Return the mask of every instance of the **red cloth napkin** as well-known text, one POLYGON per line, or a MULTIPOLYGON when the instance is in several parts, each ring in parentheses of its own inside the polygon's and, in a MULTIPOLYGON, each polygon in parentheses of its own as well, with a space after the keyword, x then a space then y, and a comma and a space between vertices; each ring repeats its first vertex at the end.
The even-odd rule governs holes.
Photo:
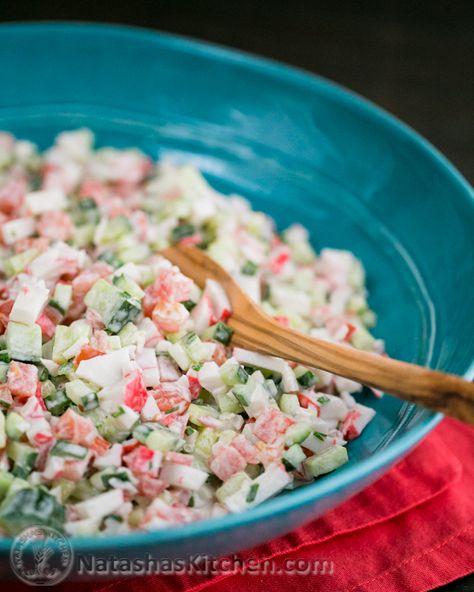
MULTIPOLYGON (((189 575, 149 576, 141 578, 122 578, 114 581, 87 583, 89 592, 194 592, 200 590, 219 592, 244 589, 248 592, 288 592, 324 591, 351 592, 421 592, 435 588, 474 571, 474 429, 450 419, 445 419, 413 452, 376 483, 323 517, 285 536, 240 554, 244 562, 260 563, 271 558, 275 569, 282 568, 292 559, 327 561, 327 573, 316 575, 248 575, 224 573, 215 576, 189 575)), ((59 588, 73 592, 84 584, 63 583, 59 588)))

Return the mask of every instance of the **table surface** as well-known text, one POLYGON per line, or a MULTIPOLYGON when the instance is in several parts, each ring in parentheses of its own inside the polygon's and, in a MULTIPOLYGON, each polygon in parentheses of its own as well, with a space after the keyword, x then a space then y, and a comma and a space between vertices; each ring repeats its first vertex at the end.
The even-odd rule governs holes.
MULTIPOLYGON (((149 27, 211 41, 280 60, 330 78, 352 89, 377 103, 409 124, 426 137, 456 165, 472 184, 474 178, 474 2, 458 0, 454 2, 436 0, 413 2, 409 0, 319 2, 315 0, 239 0, 238 4, 219 0, 170 1, 152 0, 116 0, 102 5, 95 0, 17 0, 0 4, 0 21, 41 20, 76 20, 114 22, 149 27)), ((447 592, 472 592, 474 588, 474 574, 438 589, 447 592)))

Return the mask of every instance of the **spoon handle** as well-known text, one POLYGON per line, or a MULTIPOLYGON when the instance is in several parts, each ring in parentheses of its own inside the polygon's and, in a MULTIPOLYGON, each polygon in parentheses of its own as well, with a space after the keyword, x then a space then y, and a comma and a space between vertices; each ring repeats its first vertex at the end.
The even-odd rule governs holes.
POLYGON ((349 346, 342 345, 311 337, 282 326, 264 314, 253 314, 242 316, 235 312, 230 321, 230 325, 234 329, 233 344, 317 368, 342 376, 395 395, 400 398, 446 414, 474 425, 474 384, 454 375, 439 372, 379 355, 355 349, 349 346))

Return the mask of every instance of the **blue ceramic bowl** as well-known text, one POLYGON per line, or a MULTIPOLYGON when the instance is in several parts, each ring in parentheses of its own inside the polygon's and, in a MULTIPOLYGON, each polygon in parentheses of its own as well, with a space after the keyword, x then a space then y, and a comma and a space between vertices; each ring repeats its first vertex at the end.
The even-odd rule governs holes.
MULTIPOLYGON (((100 145, 136 146, 154 156, 195 163, 218 189, 246 195, 255 206, 273 215, 281 227, 299 220, 310 229, 314 245, 351 249, 366 264, 372 307, 380 314, 376 335, 385 338, 391 356, 467 376, 473 370, 474 322, 472 295, 474 260, 474 203, 472 191, 461 176, 433 147, 404 125, 366 101, 329 82, 285 66, 205 44, 129 28, 75 24, 34 24, 0 26, 0 127, 47 147, 59 130, 87 126, 95 131, 100 145)), ((441 417, 388 396, 380 400, 368 396, 365 402, 376 407, 377 416, 361 437, 349 445, 350 462, 343 468, 297 490, 285 493, 248 512, 168 530, 103 539, 90 538, 73 541, 75 549, 103 556, 111 552, 135 558, 150 550, 156 557, 178 557, 199 552, 220 555, 250 547, 284 533, 333 508, 378 478, 434 427, 441 417)), ((1 540, 0 552, 6 560, 10 541, 1 540)))

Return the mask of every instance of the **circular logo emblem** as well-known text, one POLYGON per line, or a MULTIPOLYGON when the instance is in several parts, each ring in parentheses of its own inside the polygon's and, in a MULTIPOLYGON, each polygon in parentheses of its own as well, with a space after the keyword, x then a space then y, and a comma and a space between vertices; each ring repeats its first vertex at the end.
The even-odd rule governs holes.
POLYGON ((73 551, 69 539, 55 529, 45 526, 33 526, 27 528, 15 537, 10 553, 10 564, 13 571, 18 578, 29 585, 50 586, 58 583, 65 579, 73 566, 73 551))

